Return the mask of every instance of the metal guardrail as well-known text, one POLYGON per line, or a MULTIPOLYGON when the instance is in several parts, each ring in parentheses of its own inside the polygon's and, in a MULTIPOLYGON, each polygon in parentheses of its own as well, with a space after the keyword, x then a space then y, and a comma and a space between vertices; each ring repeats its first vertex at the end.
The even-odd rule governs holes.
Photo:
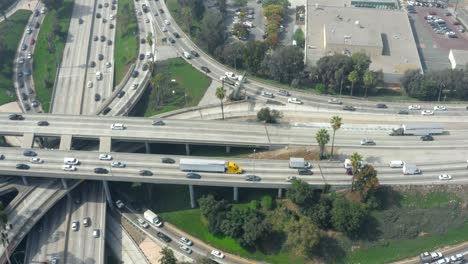
POLYGON ((120 115, 124 115, 129 112, 131 111, 131 110, 136 104, 144 93, 147 87, 149 81, 151 77, 151 73, 150 75, 147 71, 145 77, 137 88, 137 89, 134 94, 121 109, 118 109, 115 115, 117 116, 120 115))

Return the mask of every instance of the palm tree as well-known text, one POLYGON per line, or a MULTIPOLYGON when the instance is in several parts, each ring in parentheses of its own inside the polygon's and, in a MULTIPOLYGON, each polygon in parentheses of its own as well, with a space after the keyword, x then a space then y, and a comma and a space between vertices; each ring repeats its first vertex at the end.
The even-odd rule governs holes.
POLYGON ((217 88, 215 93, 216 97, 220 100, 221 104, 220 107, 221 105, 222 114, 222 118, 224 121, 224 116, 223 101, 225 97, 225 91, 223 86, 221 86, 217 88))
POLYGON ((151 32, 149 32, 146 37, 146 40, 149 46, 151 47, 153 44, 153 36, 151 32))
POLYGON ((355 175, 359 168, 363 159, 363 157, 358 153, 356 152, 352 154, 350 158, 352 167, 352 190, 354 190, 355 175))
POLYGON ((150 72, 151 76, 154 76, 154 63, 151 61, 147 61, 146 63, 148 67, 148 71, 150 72))
POLYGON ((351 83, 352 84, 350 94, 352 97, 353 93, 354 87, 356 83, 357 83, 359 79, 359 75, 357 71, 355 70, 353 70, 353 71, 349 73, 348 78, 348 79, 351 83))
POLYGON ((316 137, 316 139, 319 145, 320 149, 320 159, 323 159, 324 155, 324 151, 325 145, 329 142, 330 138, 328 131, 325 129, 321 129, 317 132, 316 137))
POLYGON ((363 80, 365 88, 365 97, 367 98, 368 87, 369 88, 370 88, 374 86, 376 80, 374 72, 368 70, 364 73, 363 80))
POLYGON ((338 116, 333 116, 330 121, 330 123, 333 129, 332 145, 331 152, 331 159, 333 159, 334 146, 335 134, 337 130, 341 128, 342 124, 342 118, 338 116))

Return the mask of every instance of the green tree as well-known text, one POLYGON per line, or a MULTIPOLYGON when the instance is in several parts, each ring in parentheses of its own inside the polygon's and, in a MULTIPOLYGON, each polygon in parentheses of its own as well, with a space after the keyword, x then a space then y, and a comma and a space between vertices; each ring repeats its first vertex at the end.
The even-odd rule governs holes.
POLYGON ((233 238, 240 238, 243 234, 243 229, 242 229, 246 219, 249 217, 250 213, 248 208, 244 208, 234 207, 226 214, 226 218, 222 223, 222 228, 223 234, 233 238))
POLYGON ((352 97, 354 89, 355 85, 359 80, 359 75, 357 71, 355 70, 353 70, 353 71, 349 73, 348 78, 348 79, 351 83, 351 87, 350 94, 352 97))
POLYGON ((325 94, 327 92, 327 88, 324 84, 320 83, 315 85, 315 89, 318 93, 323 94, 325 94))
POLYGON ((181 15, 181 22, 182 26, 186 32, 191 32, 191 26, 193 23, 193 19, 192 10, 190 7, 186 6, 185 6, 181 8, 181 12, 180 17, 181 15))
POLYGON ((377 172, 372 165, 368 165, 367 166, 360 170, 355 176, 355 189, 360 192, 361 198, 362 201, 366 201, 369 196, 369 194, 375 192, 379 187, 379 181, 377 177, 377 172))
MULTIPOLYGON (((200 24, 200 29, 198 39, 203 41, 199 43, 211 53, 214 53, 215 49, 223 44, 225 39, 225 32, 224 21, 222 13, 218 11, 212 10, 208 10, 210 11, 206 12, 200 24)), ((204 6, 203 2, 201 5, 204 6)))
POLYGON ((234 0, 234 5, 237 6, 245 6, 247 4, 248 0, 234 0))
POLYGON ((245 219, 242 229, 243 229, 243 234, 239 242, 242 246, 247 247, 251 247, 255 246, 260 239, 267 237, 271 229, 271 225, 266 221, 264 216, 257 212, 252 211, 252 212, 247 219, 245 219))
POLYGON ((352 167, 352 190, 354 190, 355 186, 355 176, 361 165, 363 158, 359 153, 355 152, 351 155, 350 159, 352 167))
POLYGON ((367 99, 368 89, 372 89, 376 87, 377 83, 377 77, 375 72, 367 70, 364 74, 363 79, 364 84, 365 88, 365 93, 364 97, 366 97, 367 99))
POLYGON ((342 122, 342 118, 338 116, 333 116, 330 121, 331 126, 333 130, 332 144, 331 153, 331 159, 333 159, 334 149, 334 145, 335 135, 336 131, 340 129, 343 123, 342 122))
POLYGON ((286 197, 296 204, 303 206, 308 204, 314 200, 314 193, 312 187, 306 182, 302 180, 298 179, 298 180, 293 181, 289 189, 287 190, 286 197))
POLYGON ((281 47, 275 50, 271 56, 272 57, 266 57, 267 61, 263 63, 268 64, 269 75, 275 80, 284 83, 289 83, 302 71, 304 67, 303 56, 303 50, 296 46, 284 46, 286 47, 281 47))
POLYGON ((153 45, 153 36, 152 32, 148 32, 146 37, 146 41, 150 47, 153 45))
POLYGON ((193 263, 190 264, 218 264, 216 263, 218 262, 214 261, 207 256, 199 258, 193 263))
POLYGON ((325 145, 329 142, 330 138, 328 131, 325 129, 320 129, 316 134, 316 140, 319 145, 320 151, 320 159, 324 159, 324 155, 325 145))
POLYGON ((320 198, 319 202, 315 204, 309 208, 307 208, 306 213, 316 225, 320 228, 325 229, 329 229, 331 226, 331 215, 332 205, 333 201, 328 196, 322 195, 320 198))
POLYGON ((289 1, 287 0, 263 0, 262 5, 264 8, 270 5, 281 5, 285 8, 289 7, 291 5, 289 1))
POLYGON ((364 221, 368 215, 368 212, 365 206, 358 202, 350 201, 346 200, 343 196, 339 196, 335 198, 333 203, 332 214, 332 221, 334 228, 338 231, 344 232, 349 235, 355 235, 361 227, 364 221))
POLYGON ((235 43, 225 45, 223 48, 222 53, 218 57, 220 60, 229 65, 236 68, 236 69, 244 66, 243 57, 243 55, 245 51, 245 45, 241 42, 233 42, 235 43))
POLYGON ((246 45, 244 51, 243 57, 243 61, 248 71, 254 75, 257 75, 262 70, 261 66, 268 48, 266 44, 266 43, 258 41, 249 41, 246 45))
POLYGON ((304 33, 301 28, 298 28, 295 32, 292 39, 296 41, 296 45, 302 48, 304 48, 305 42, 305 38, 304 33))
POLYGON ((351 59, 353 62, 353 67, 355 71, 357 71, 359 78, 361 78, 367 70, 368 70, 371 63, 370 57, 366 54, 361 52, 357 52, 352 54, 351 59))
POLYGON ((299 255, 308 256, 312 256, 312 253, 315 247, 320 241, 320 234, 318 229, 310 219, 306 217, 300 217, 299 220, 292 219, 287 222, 285 226, 285 231, 287 235, 286 246, 299 255))
POLYGON ((222 120, 224 120, 224 113, 223 102, 225 98, 225 91, 223 86, 219 87, 218 87, 215 92, 216 97, 220 100, 220 104, 222 112, 222 120))
POLYGON ((268 107, 264 108, 261 108, 257 114, 257 120, 262 122, 263 121, 267 123, 276 123, 282 116, 281 112, 277 110, 271 109, 268 107))
POLYGON ((274 207, 274 202, 271 196, 267 195, 266 195, 262 197, 260 202, 261 206, 262 209, 268 211, 273 209, 274 207))
POLYGON ((205 12, 205 7, 204 0, 178 0, 179 4, 183 7, 188 7, 191 11, 195 19, 198 20, 202 19, 206 13, 205 12))
POLYGON ((161 257, 159 260, 159 263, 162 264, 177 264, 177 260, 174 255, 174 253, 170 248, 166 247, 164 247, 160 252, 162 256, 161 257))

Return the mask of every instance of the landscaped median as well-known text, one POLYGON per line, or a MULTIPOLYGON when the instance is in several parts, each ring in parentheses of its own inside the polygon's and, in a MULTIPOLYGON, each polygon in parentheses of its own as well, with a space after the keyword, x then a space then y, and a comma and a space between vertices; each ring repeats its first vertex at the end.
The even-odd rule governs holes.
POLYGON ((49 112, 50 105, 51 103, 54 84, 56 78, 57 68, 61 62, 63 52, 67 38, 71 16, 74 4, 72 0, 63 0, 63 4, 57 9, 50 9, 47 11, 38 36, 35 49, 33 56, 33 74, 37 98, 42 103, 42 107, 45 112, 49 112), (54 28, 56 29, 54 33, 54 28))
POLYGON ((134 63, 138 54, 138 27, 135 10, 134 2, 131 0, 120 0, 118 6, 115 40, 114 55, 115 63, 114 67, 115 81, 115 85, 117 85, 121 82, 132 63, 134 63))
POLYGON ((16 94, 13 81, 14 80, 13 71, 15 55, 22 36, 21 32, 24 31, 29 18, 31 16, 32 12, 28 10, 19 10, 11 16, 7 20, 0 23, 0 105, 11 102, 16 100, 16 94))

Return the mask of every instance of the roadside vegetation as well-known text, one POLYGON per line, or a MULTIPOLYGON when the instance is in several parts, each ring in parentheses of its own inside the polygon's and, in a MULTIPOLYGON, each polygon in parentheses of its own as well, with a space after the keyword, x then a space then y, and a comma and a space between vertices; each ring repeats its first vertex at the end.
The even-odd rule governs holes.
MULTIPOLYGON (((114 53, 115 65, 114 69, 115 71, 115 75, 114 84, 117 85, 121 82, 128 70, 130 65, 135 62, 137 57, 139 48, 138 43, 138 25, 135 12, 134 2, 130 0, 120 0, 118 6, 118 10, 117 15, 118 19, 116 24, 115 45, 114 53)), ((141 45, 147 45, 146 43, 141 45)))
POLYGON ((31 11, 23 10, 19 10, 6 20, 2 21, 0 24, 0 92, 0 105, 11 102, 16 101, 16 94, 13 79, 14 79, 13 72, 14 62, 16 51, 20 44, 21 36, 23 36, 17 32, 22 32, 24 31, 28 20, 32 13, 31 11))
POLYGON ((42 103, 42 107, 45 112, 49 112, 55 80, 56 78, 57 68, 61 62, 64 48, 67 38, 71 16, 73 9, 74 2, 71 0, 61 0, 53 3, 53 5, 46 3, 48 7, 46 14, 37 39, 35 50, 33 56, 33 74, 37 98, 42 103))
POLYGON ((187 107, 196 106, 202 98, 210 84, 210 79, 181 58, 174 58, 165 61, 157 62, 153 69, 153 75, 150 81, 149 87, 135 111, 135 115, 140 116, 152 116, 157 114, 187 107))

